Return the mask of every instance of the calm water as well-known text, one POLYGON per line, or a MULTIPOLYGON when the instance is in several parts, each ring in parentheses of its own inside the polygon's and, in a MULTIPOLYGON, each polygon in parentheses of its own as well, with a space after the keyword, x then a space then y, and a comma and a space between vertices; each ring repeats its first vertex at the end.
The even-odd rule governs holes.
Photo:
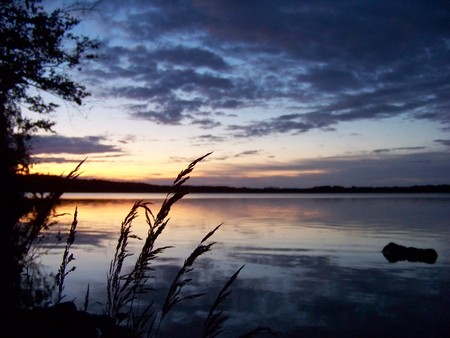
MULTIPOLYGON (((155 298, 165 297, 168 283, 172 281, 179 267, 205 234, 219 224, 224 223, 213 239, 217 242, 212 251, 199 258, 192 274, 193 284, 188 291, 207 292, 207 296, 181 306, 166 319, 171 336, 197 336, 209 308, 221 287, 240 266, 245 265, 224 308, 230 316, 224 337, 233 336, 260 326, 269 326, 282 337, 353 336, 379 336, 440 337, 447 336, 450 318, 450 195, 188 195, 174 207, 168 227, 160 238, 159 246, 172 245, 176 247, 163 253, 155 267, 154 284, 160 291, 155 298), (435 264, 403 262, 389 263, 380 252, 388 242, 423 248, 434 248, 439 256, 435 264)), ((104 303, 106 273, 114 251, 121 222, 136 199, 143 199, 154 202, 151 210, 158 211, 163 195, 137 195, 67 194, 57 212, 72 213, 78 207, 78 234, 74 248, 77 270, 69 275, 66 285, 67 299, 74 299, 81 307, 88 282, 91 290, 90 311, 101 311, 101 305, 95 302, 104 303)), ((42 259, 49 271, 55 271, 59 263, 61 250, 56 249, 42 259)), ((141 216, 136 220, 134 231, 141 236, 145 236, 147 229, 141 216)), ((59 218, 62 225, 71 223, 71 215, 59 218)), ((133 247, 138 250, 140 242, 135 240, 133 247)))

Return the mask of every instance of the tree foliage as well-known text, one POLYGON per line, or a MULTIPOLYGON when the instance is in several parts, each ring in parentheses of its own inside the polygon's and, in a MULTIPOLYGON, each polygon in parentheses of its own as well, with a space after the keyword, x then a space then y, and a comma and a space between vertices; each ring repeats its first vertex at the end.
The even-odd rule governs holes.
POLYGON ((83 59, 91 59, 96 57, 91 52, 97 47, 97 43, 85 36, 80 36, 72 33, 72 29, 79 23, 79 19, 72 16, 68 10, 56 9, 47 13, 38 0, 3 0, 0 9, 0 108, 1 112, 0 131, 2 135, 1 145, 2 157, 8 158, 8 169, 19 170, 27 170, 29 163, 29 152, 26 144, 32 133, 41 130, 50 130, 54 123, 45 117, 56 109, 57 103, 45 101, 43 93, 50 93, 66 101, 81 105, 83 100, 88 94, 84 86, 72 80, 68 70, 72 68, 80 68, 80 64, 83 59), (24 115, 25 110, 43 115, 42 118, 32 119, 24 115))
POLYGON ((95 58, 95 50, 98 46, 97 42, 85 36, 76 34, 72 31, 80 21, 73 15, 77 14, 70 8, 47 11, 43 6, 41 0, 1 0, 0 5, 0 270, 2 274, 0 281, 0 310, 7 312, 11 304, 17 303, 17 291, 20 286, 21 261, 26 253, 21 241, 29 229, 24 229, 24 224, 34 224, 40 220, 45 221, 45 213, 50 212, 50 208, 42 208, 35 218, 26 223, 20 222, 19 219, 38 205, 24 198, 24 194, 17 183, 16 176, 21 173, 27 173, 30 163, 30 150, 28 144, 32 134, 40 130, 50 131, 54 124, 48 116, 59 106, 47 98, 52 97, 80 106, 88 94, 85 87, 73 80, 70 71, 80 69, 82 61, 95 58))

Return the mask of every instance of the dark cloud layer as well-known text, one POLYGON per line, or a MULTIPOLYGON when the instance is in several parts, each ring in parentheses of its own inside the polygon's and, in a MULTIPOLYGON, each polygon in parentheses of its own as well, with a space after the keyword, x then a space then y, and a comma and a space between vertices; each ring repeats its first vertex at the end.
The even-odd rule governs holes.
POLYGON ((410 151, 424 150, 427 148, 425 147, 417 146, 419 147, 404 147, 390 148, 376 149, 371 152, 376 153, 386 153, 390 152, 401 151, 405 150, 410 151))
POLYGON ((309 187, 327 185, 356 186, 390 186, 394 185, 403 186, 427 184, 439 184, 450 181, 450 152, 438 152, 399 154, 387 151, 387 154, 376 154, 361 156, 352 156, 328 157, 305 160, 294 160, 285 162, 267 161, 263 166, 259 164, 234 164, 230 166, 224 164, 221 168, 221 175, 203 178, 205 184, 226 185, 232 180, 235 186, 270 187, 309 187), (279 173, 270 177, 257 175, 268 171, 279 173), (298 173, 292 176, 288 173, 298 173))
POLYGON ((33 153, 37 155, 42 154, 75 154, 79 155, 97 153, 102 153, 121 152, 121 149, 113 145, 104 144, 105 138, 100 136, 74 137, 69 137, 58 135, 35 135, 32 140, 33 153))
POLYGON ((435 140, 436 143, 449 147, 450 147, 450 139, 445 139, 447 140, 441 139, 435 140))
POLYGON ((166 0, 136 1, 110 1, 101 3, 102 18, 111 33, 102 51, 107 55, 91 72, 91 82, 102 83, 101 95, 130 100, 137 104, 128 106, 131 118, 146 120, 163 124, 193 123, 201 128, 219 126, 213 110, 246 107, 260 108, 272 100, 283 99, 287 104, 280 107, 278 117, 259 119, 255 116, 243 119, 248 122, 227 126, 230 133, 239 136, 260 136, 276 133, 298 133, 317 128, 326 129, 334 128, 339 122, 366 119, 379 119, 399 116, 436 121, 446 128, 450 125, 450 27, 450 7, 448 1, 287 1, 216 1, 196 0, 179 2, 166 0))

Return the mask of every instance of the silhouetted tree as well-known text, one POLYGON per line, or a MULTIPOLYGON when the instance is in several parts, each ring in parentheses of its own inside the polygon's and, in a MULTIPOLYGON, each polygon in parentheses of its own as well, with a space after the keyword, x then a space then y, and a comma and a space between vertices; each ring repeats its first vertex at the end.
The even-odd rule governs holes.
POLYGON ((91 52, 98 46, 96 42, 87 37, 71 33, 80 20, 73 16, 73 12, 67 9, 55 9, 49 12, 44 9, 40 0, 2 0, 0 6, 0 190, 0 250, 1 292, 0 306, 15 304, 20 273, 20 260, 25 253, 18 244, 20 233, 17 227, 19 218, 25 214, 27 209, 23 193, 18 186, 16 178, 18 174, 27 173, 30 162, 30 150, 28 144, 32 134, 40 130, 50 131, 54 123, 46 117, 57 108, 57 104, 46 99, 45 92, 79 106, 88 94, 83 86, 72 79, 67 70, 80 68, 80 62, 84 59, 92 59, 96 56, 91 52), (42 118, 29 118, 32 114, 42 118))

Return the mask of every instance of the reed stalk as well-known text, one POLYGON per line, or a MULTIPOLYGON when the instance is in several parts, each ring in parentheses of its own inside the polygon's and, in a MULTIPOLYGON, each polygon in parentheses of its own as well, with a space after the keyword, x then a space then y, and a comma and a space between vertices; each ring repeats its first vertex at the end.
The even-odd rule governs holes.
MULTIPOLYGON (((171 246, 159 247, 155 246, 156 241, 166 227, 170 219, 168 216, 173 205, 187 194, 183 186, 189 178, 189 174, 193 171, 196 164, 212 153, 207 154, 191 162, 186 169, 182 170, 175 179, 160 208, 159 212, 155 216, 148 204, 140 200, 134 204, 131 210, 122 223, 119 238, 114 256, 111 262, 109 271, 107 277, 107 294, 106 313, 120 322, 127 320, 128 325, 133 318, 145 318, 152 323, 154 323, 154 313, 148 305, 140 314, 134 313, 135 302, 139 300, 138 297, 152 290, 147 284, 150 277, 151 265, 152 261, 160 254, 171 246), (125 261, 132 254, 128 252, 127 247, 130 238, 137 238, 132 232, 132 223, 138 216, 138 209, 143 209, 145 213, 145 219, 148 226, 148 231, 138 257, 130 273, 123 273, 123 269, 125 261)), ((138 327, 142 327, 143 323, 139 323, 138 327)))
POLYGON ((209 251, 216 242, 212 242, 207 244, 204 243, 223 225, 220 224, 207 234, 200 242, 185 261, 175 277, 169 289, 161 310, 161 315, 157 330, 158 332, 165 317, 174 306, 182 301, 195 299, 204 295, 204 293, 197 293, 181 296, 181 293, 184 287, 190 283, 193 280, 185 275, 194 270, 193 265, 197 258, 209 251))
POLYGON ((219 292, 212 306, 211 307, 205 322, 205 328, 203 338, 212 338, 217 336, 224 332, 224 330, 222 327, 224 323, 229 317, 222 312, 224 311, 218 310, 219 306, 224 303, 226 299, 231 293, 229 290, 231 286, 234 282, 240 272, 244 268, 244 264, 235 272, 225 284, 219 292))
POLYGON ((30 250, 44 230, 48 230, 56 222, 50 222, 49 219, 51 214, 59 200, 72 180, 76 179, 81 174, 80 170, 81 166, 85 161, 86 159, 78 164, 75 169, 71 171, 68 175, 64 177, 63 183, 53 191, 44 196, 39 197, 34 195, 32 206, 33 204, 33 210, 27 217, 27 221, 18 224, 20 228, 18 230, 23 240, 20 244, 20 249, 24 257, 28 254, 30 250))
MULTIPOLYGON (((21 296, 20 302, 26 307, 31 307, 37 304, 42 304, 47 305, 53 302, 59 302, 63 299, 64 280, 68 273, 74 269, 67 271, 67 266, 74 258, 67 253, 73 243, 76 230, 77 216, 77 210, 75 210, 75 216, 69 233, 70 245, 66 240, 66 248, 63 254, 63 260, 56 276, 52 278, 53 282, 47 281, 45 277, 41 275, 37 258, 46 253, 57 246, 57 244, 48 245, 46 232, 57 224, 57 217, 60 216, 55 214, 55 208, 61 197, 66 190, 69 184, 80 175, 80 169, 85 160, 83 160, 63 179, 61 184, 53 188, 52 191, 46 194, 42 193, 34 193, 24 199, 24 206, 25 214, 15 225, 15 245, 17 249, 19 260, 17 263, 20 270, 21 296)), ((58 232, 57 238, 59 243, 62 238, 58 232)))
POLYGON ((78 222, 77 217, 77 207, 74 213, 74 217, 71 225, 64 252, 63 253, 62 261, 60 266, 58 272, 55 277, 56 286, 58 287, 56 299, 56 304, 60 303, 64 296, 63 294, 65 278, 70 272, 75 271, 76 267, 74 266, 68 269, 69 264, 75 259, 73 253, 70 253, 70 249, 75 240, 76 231, 76 227, 78 222))

